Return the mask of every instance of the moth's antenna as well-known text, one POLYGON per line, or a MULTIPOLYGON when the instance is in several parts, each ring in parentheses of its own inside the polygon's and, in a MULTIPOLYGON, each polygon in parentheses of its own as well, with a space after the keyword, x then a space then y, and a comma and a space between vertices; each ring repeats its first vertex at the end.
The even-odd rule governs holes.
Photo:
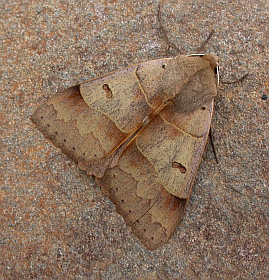
POLYGON ((224 84, 232 84, 237 83, 241 81, 246 78, 249 74, 250 73, 246 73, 245 75, 240 78, 233 81, 224 81, 220 80, 221 83, 224 84))
POLYGON ((199 53, 203 50, 205 46, 212 37, 215 32, 214 28, 210 33, 206 39, 196 51, 198 53, 199 53))
POLYGON ((158 4, 158 10, 157 17, 159 24, 159 29, 158 27, 159 33, 161 33, 163 37, 163 38, 167 45, 167 48, 166 53, 168 53, 169 49, 172 48, 176 50, 177 52, 181 53, 180 50, 174 43, 170 42, 169 38, 168 37, 167 32, 162 23, 161 12, 161 8, 162 6, 160 2, 158 4))
MULTIPOLYGON (((220 82, 220 68, 218 62, 216 68, 216 73, 215 73, 217 76, 217 87, 219 86, 220 82)), ((195 54, 189 54, 186 56, 190 57, 193 56, 197 56, 201 57, 206 55, 201 53, 197 53, 195 54)))

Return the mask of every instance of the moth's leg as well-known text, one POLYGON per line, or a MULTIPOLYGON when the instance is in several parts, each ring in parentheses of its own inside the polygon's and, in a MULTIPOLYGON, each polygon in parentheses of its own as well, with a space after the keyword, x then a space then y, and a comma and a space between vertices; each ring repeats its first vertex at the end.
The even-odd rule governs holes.
POLYGON ((212 127, 210 127, 209 134, 210 141, 214 156, 215 156, 216 163, 218 164, 218 160, 216 150, 214 144, 214 140, 213 136, 212 127))
POLYGON ((245 79, 248 75, 248 73, 246 74, 240 78, 233 81, 222 81, 220 78, 220 82, 223 84, 234 84, 235 83, 242 82, 244 78, 245 79))

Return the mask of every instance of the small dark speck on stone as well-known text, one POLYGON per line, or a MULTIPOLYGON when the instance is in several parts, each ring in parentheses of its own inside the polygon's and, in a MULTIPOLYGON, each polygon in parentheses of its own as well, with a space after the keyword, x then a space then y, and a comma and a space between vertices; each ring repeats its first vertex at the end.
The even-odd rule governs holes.
POLYGON ((267 100, 268 96, 265 94, 262 95, 262 100, 267 100))

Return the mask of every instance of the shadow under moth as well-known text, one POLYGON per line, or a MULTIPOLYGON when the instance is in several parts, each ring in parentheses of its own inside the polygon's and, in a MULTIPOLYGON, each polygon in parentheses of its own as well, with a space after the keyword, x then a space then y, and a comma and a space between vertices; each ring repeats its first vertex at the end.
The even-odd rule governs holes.
POLYGON ((186 56, 180 55, 173 58, 159 59, 131 66, 98 78, 93 79, 67 89, 61 93, 54 95, 39 107, 32 116, 32 120, 40 131, 56 146, 76 162, 80 168, 96 178, 104 194, 108 196, 115 205, 117 210, 132 229, 134 233, 148 249, 155 249, 164 244, 176 229, 182 217, 189 198, 195 175, 200 163, 209 132, 213 109, 214 98, 217 94, 215 72, 217 65, 217 59, 214 55, 186 56))

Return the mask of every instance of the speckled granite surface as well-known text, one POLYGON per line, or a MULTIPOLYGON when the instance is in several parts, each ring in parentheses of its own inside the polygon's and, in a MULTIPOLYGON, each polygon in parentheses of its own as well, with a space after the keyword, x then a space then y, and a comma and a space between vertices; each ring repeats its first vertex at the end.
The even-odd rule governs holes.
POLYGON ((268 153, 267 145, 268 117, 268 100, 262 100, 261 96, 268 93, 268 48, 266 43, 268 16, 268 4, 267 0, 247 1, 163 1, 162 15, 170 40, 178 46, 183 54, 193 53, 214 27, 216 32, 206 47, 206 51, 216 53, 220 59, 222 80, 231 80, 249 72, 249 76, 241 83, 229 85, 221 85, 216 103, 213 124, 215 143, 220 163, 216 165, 210 145, 206 148, 184 219, 169 242, 158 250, 151 252, 144 248, 116 212, 111 202, 103 196, 92 180, 38 132, 29 118, 37 106, 53 93, 90 78, 136 63, 166 56, 164 40, 158 35, 157 10, 158 1, 72 1, 2 1, 0 5, 1 21, 0 31, 1 41, 0 61, 1 67, 1 162, 0 229, 1 235, 0 252, 0 279, 233 279, 268 279, 267 257, 268 253, 268 153))

